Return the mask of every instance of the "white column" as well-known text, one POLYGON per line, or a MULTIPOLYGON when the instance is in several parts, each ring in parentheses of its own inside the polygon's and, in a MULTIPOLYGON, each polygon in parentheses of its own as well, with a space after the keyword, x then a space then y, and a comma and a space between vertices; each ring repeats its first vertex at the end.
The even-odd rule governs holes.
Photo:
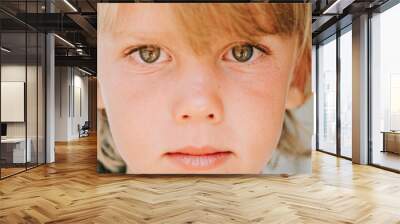
POLYGON ((354 163, 361 164, 368 164, 368 15, 365 14, 353 19, 352 30, 353 28, 352 41, 352 62, 353 66, 352 92, 353 96, 352 105, 352 159, 354 163))
POLYGON ((47 34, 46 39, 46 59, 47 63, 46 72, 46 83, 47 87, 46 96, 46 104, 47 102, 46 111, 46 147, 46 163, 51 163, 55 161, 55 147, 54 143, 55 125, 55 55, 54 51, 55 46, 54 39, 54 34, 47 34))
MULTIPOLYGON (((54 142, 55 128, 55 45, 54 34, 50 33, 46 35, 46 97, 46 163, 50 163, 55 162, 55 146, 54 142)), ((50 1, 46 1, 46 12, 54 12, 54 6, 50 1)))

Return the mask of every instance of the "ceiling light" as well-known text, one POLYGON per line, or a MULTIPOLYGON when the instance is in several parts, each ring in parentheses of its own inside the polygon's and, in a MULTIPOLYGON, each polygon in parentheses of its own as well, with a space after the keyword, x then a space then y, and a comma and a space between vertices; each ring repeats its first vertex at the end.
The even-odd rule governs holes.
POLYGON ((324 11, 322 14, 326 14, 331 13, 331 10, 335 8, 338 4, 340 1, 341 0, 337 0, 326 9, 324 11))
POLYGON ((4 47, 1 47, 1 49, 0 47, 1 51, 3 51, 7 53, 10 53, 12 51, 4 47))
POLYGON ((60 36, 56 34, 53 35, 68 45, 74 48, 75 48, 75 45, 74 45, 70 42, 60 36))
POLYGON ((78 11, 68 0, 64 0, 64 3, 68 5, 74 12, 78 12, 78 11))
POLYGON ((93 74, 85 70, 78 67, 78 71, 79 70, 84 73, 88 75, 92 76, 93 74))
POLYGON ((342 14, 344 9, 346 8, 354 2, 354 0, 337 0, 331 4, 327 9, 326 8, 322 14, 326 15, 327 14, 342 14))

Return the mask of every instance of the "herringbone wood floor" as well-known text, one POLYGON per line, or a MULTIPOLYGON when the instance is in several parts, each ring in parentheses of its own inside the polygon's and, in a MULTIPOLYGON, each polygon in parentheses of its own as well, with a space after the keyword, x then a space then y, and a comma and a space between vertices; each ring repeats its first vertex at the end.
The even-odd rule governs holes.
POLYGON ((0 223, 172 223, 374 223, 400 223, 400 175, 367 166, 352 165, 350 161, 336 158, 332 156, 317 152, 313 154, 313 174, 289 177, 269 176, 134 176, 97 175, 95 167, 96 155, 96 138, 90 137, 80 141, 57 145, 57 163, 40 167, 7 179, 0 181, 0 223))

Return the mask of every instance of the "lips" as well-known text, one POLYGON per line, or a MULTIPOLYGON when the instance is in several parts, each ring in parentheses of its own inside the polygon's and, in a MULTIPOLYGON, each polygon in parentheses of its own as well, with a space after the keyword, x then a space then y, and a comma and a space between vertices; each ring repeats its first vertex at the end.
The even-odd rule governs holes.
POLYGON ((187 147, 183 148, 170 152, 165 153, 165 156, 175 164, 185 170, 190 171, 204 171, 213 169, 218 167, 224 164, 229 158, 229 157, 233 155, 233 152, 228 150, 222 150, 207 146, 208 147, 187 147))

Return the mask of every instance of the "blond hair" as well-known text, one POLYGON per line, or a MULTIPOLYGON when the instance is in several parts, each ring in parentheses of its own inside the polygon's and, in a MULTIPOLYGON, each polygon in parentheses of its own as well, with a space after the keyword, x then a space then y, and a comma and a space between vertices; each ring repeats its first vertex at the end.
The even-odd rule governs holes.
MULTIPOLYGON (((294 72, 295 76, 292 77, 291 86, 297 88, 304 96, 304 102, 311 94, 311 86, 310 82, 311 72, 311 5, 307 3, 194 3, 186 3, 184 4, 173 3, 169 4, 163 4, 167 7, 172 7, 185 39, 197 54, 201 54, 207 52, 209 44, 213 39, 225 35, 229 35, 255 42, 260 38, 269 34, 277 34, 286 37, 294 37, 298 45, 294 50, 297 60, 294 72)), ((294 117, 288 109, 285 116, 281 137, 277 148, 285 153, 301 155, 309 155, 310 151, 308 148, 300 147, 298 136, 300 125, 296 121, 294 117)), ((124 19, 117 16, 119 11, 123 6, 123 4, 100 3, 98 6, 98 20, 99 44, 101 44, 101 34, 105 32, 123 32, 123 30, 115 30, 115 25, 124 19)), ((134 3, 137 4, 151 4, 149 3, 134 3)))
MULTIPOLYGON (((291 84, 296 87, 307 96, 310 95, 311 49, 311 5, 307 3, 202 3, 173 3, 169 4, 165 4, 173 9, 184 32, 181 33, 196 52, 201 53, 207 51, 213 38, 217 38, 223 35, 230 35, 257 42, 258 38, 270 34, 277 34, 285 36, 294 36, 298 44, 295 50, 298 61, 301 65, 297 66, 295 73, 300 75, 294 76, 291 84)), ((102 33, 111 31, 116 32, 115 25, 124 19, 117 16, 124 4, 100 3, 98 7, 98 30, 100 39, 102 33)), ((134 3, 137 4, 150 4, 148 3, 134 3)))

